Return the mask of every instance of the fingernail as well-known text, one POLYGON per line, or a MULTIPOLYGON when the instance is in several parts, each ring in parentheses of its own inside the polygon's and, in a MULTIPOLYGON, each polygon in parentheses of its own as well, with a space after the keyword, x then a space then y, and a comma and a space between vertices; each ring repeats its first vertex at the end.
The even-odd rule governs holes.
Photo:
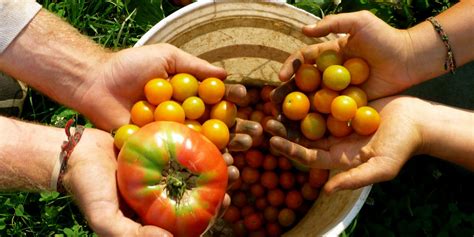
POLYGON ((295 59, 292 63, 293 69, 295 73, 300 67, 302 63, 299 59, 295 59))

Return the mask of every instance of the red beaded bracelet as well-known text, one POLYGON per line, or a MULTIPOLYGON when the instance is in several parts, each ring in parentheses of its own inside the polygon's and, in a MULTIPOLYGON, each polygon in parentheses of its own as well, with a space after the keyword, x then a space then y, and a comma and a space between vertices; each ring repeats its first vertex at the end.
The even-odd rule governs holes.
POLYGON ((52 176, 50 185, 52 190, 56 190, 62 193, 67 192, 62 184, 62 180, 66 170, 68 161, 75 147, 80 140, 85 127, 78 125, 75 129, 74 134, 71 134, 71 127, 75 119, 70 119, 66 124, 65 128, 65 132, 67 136, 68 140, 63 142, 58 162, 54 168, 52 176))
POLYGON ((433 17, 426 18, 433 26, 436 32, 437 32, 441 39, 447 50, 447 54, 446 59, 444 66, 445 70, 449 70, 453 75, 455 73, 456 65, 455 59, 452 50, 451 45, 450 45, 448 36, 445 32, 442 27, 437 20, 433 17))

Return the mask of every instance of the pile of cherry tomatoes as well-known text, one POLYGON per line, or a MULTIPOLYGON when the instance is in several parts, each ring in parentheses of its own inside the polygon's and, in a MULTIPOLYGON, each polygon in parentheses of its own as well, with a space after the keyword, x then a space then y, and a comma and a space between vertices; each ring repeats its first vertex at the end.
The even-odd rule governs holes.
POLYGON ((115 142, 117 147, 121 148, 125 139, 131 134, 143 126, 154 121, 171 121, 182 123, 206 136, 211 141, 220 149, 225 148, 229 141, 229 128, 233 126, 236 120, 237 106, 232 102, 223 99, 225 92, 225 84, 219 78, 208 78, 200 82, 191 74, 184 73, 180 73, 175 75, 168 80, 159 78, 153 79, 147 82, 144 88, 146 100, 141 100, 135 103, 131 109, 131 124, 120 127, 115 134, 115 142))
POLYGON ((324 137, 327 129, 332 136, 339 137, 343 137, 349 135, 354 131, 360 135, 370 135, 376 131, 380 123, 380 116, 376 110, 367 105, 367 94, 358 86, 367 80, 370 72, 368 64, 362 58, 350 58, 344 61, 341 56, 334 51, 329 50, 322 53, 316 60, 316 66, 309 64, 304 64, 299 67, 295 74, 295 82, 299 91, 295 91, 288 94, 285 98, 282 107, 282 112, 289 120, 300 121, 300 129, 302 133, 307 139, 316 140, 324 137))

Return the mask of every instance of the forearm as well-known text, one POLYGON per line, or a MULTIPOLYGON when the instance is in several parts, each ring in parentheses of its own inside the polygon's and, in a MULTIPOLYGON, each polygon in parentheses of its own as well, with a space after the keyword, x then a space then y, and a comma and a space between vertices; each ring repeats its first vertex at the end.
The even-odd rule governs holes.
POLYGON ((474 112, 450 107, 438 104, 431 104, 427 103, 427 110, 421 123, 423 141, 422 152, 462 166, 474 172, 474 112))
POLYGON ((0 191, 35 191, 48 190, 50 185, 51 175, 58 159, 61 149, 61 144, 67 137, 61 129, 32 124, 6 118, 0 116, 0 131, 2 131, 0 138, 0 191))
POLYGON ((89 75, 104 57, 106 51, 88 38, 82 35, 70 25, 59 18, 43 9, 39 12, 27 26, 0 56, 0 70, 4 71, 16 78, 23 81, 55 100, 70 107, 76 108, 78 106, 73 106, 74 100, 81 98, 80 91, 85 85, 89 75))
MULTIPOLYGON (((439 35, 434 29, 432 23, 425 21, 407 30, 408 31, 412 47, 411 59, 408 63, 412 78, 418 83, 428 80, 446 73, 447 72, 444 68, 444 64, 446 60, 447 51, 439 35)), ((458 3, 434 18, 442 25, 444 31, 448 35, 450 44, 452 49, 457 66, 460 66, 474 60, 474 32, 473 28, 474 24, 474 0, 465 0, 458 3)))

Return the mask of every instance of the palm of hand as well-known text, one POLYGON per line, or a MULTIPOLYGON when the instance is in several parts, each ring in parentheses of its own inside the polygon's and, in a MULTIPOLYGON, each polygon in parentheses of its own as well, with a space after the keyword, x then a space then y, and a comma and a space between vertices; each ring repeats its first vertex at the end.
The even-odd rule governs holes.
POLYGON ((344 55, 348 57, 359 57, 365 59, 368 63, 370 67, 370 76, 367 82, 361 86, 367 93, 369 99, 374 99, 395 94, 413 85, 413 81, 408 72, 407 63, 410 40, 407 32, 390 27, 378 18, 373 19, 370 17, 368 24, 361 26, 353 33, 349 32, 349 36, 340 40, 339 44, 344 55))
POLYGON ((112 137, 107 133, 101 131, 89 129, 84 134, 73 153, 68 165, 68 169, 64 179, 64 183, 69 192, 74 196, 75 200, 85 215, 92 229, 100 236, 117 236, 121 235, 128 236, 169 236, 166 231, 156 227, 150 226, 143 226, 126 217, 119 208, 119 201, 115 175, 116 171, 116 163, 112 137))
POLYGON ((331 137, 313 142, 300 141, 300 144, 310 145, 309 148, 275 137, 271 139, 271 147, 291 159, 296 160, 311 167, 330 169, 342 169, 343 171, 330 179, 325 186, 326 192, 332 192, 341 189, 353 189, 374 183, 393 179, 407 160, 418 150, 422 140, 418 122, 414 119, 417 112, 413 97, 389 97, 375 101, 370 104, 380 113, 381 123, 376 133, 371 136, 362 136, 355 134, 342 138, 331 137))
POLYGON ((111 130, 129 122, 130 116, 130 110, 133 104, 139 100, 145 98, 143 90, 144 86, 148 80, 155 78, 167 78, 171 75, 181 72, 186 72, 196 76, 198 78, 214 77, 223 78, 226 74, 224 70, 213 66, 205 61, 184 52, 168 44, 157 44, 123 50, 116 53, 110 54, 103 64, 98 66, 97 71, 91 73, 90 82, 82 95, 81 102, 87 110, 83 112, 97 127, 106 130, 111 130))

